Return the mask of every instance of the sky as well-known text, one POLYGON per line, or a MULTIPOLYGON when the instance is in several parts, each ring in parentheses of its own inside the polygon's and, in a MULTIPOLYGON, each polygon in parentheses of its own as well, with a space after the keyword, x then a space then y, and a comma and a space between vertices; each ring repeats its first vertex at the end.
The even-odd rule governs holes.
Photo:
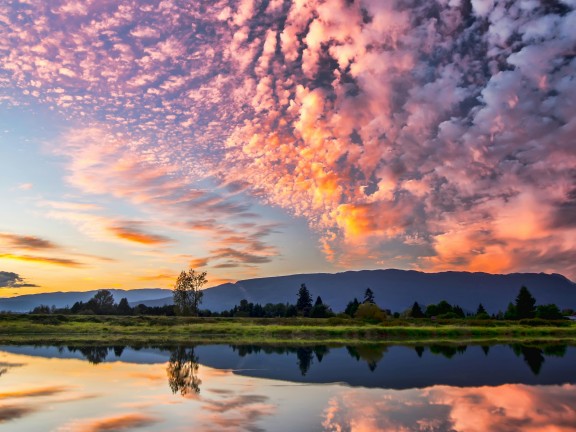
POLYGON ((288 274, 382 268, 414 269, 424 271, 553 272, 576 278, 576 0, 226 0, 218 1, 4 0, 0 8, 0 297, 39 292, 117 288, 172 287, 179 272, 188 268, 208 272, 209 286, 249 278, 288 274))

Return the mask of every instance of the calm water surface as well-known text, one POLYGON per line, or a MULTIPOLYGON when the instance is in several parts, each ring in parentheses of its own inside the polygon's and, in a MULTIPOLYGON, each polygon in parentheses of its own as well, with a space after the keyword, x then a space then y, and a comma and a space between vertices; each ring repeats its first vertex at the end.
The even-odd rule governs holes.
POLYGON ((0 346, 0 431, 72 431, 77 432, 132 431, 489 431, 576 431, 576 347, 558 345, 538 346, 506 345, 484 346, 385 346, 293 347, 203 345, 166 347, 22 346, 0 346))

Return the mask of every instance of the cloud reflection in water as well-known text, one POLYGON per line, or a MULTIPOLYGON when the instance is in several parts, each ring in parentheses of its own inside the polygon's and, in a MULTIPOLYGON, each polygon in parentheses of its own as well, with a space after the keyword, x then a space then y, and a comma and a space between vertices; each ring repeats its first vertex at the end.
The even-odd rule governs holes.
MULTIPOLYGON (((110 347, 100 363, 93 365, 91 355, 85 359, 50 357, 43 351, 30 347, 14 347, 15 354, 6 346, 0 357, 7 364, 21 364, 1 377, 0 424, 19 431, 93 432, 142 430, 199 431, 292 431, 296 430, 337 432, 390 431, 449 431, 482 432, 539 431, 576 432, 576 384, 561 384, 562 379, 571 380, 571 375, 554 382, 547 374, 551 368, 559 370, 557 361, 573 363, 575 351, 572 347, 538 352, 548 360, 538 376, 526 366, 522 347, 495 347, 487 351, 477 347, 450 350, 439 347, 426 347, 421 358, 410 347, 362 347, 350 350, 345 347, 309 348, 305 357, 311 360, 305 376, 300 369, 304 351, 296 348, 258 350, 254 347, 197 346, 162 349, 147 347, 117 349, 118 358, 110 347), (500 382, 490 385, 468 384, 464 381, 446 382, 439 373, 435 380, 392 388, 377 381, 381 377, 403 373, 389 361, 402 357, 404 367, 416 375, 416 369, 409 369, 411 359, 422 368, 439 371, 433 364, 451 366, 451 374, 458 375, 461 360, 490 366, 492 359, 510 358, 515 367, 523 368, 535 385, 500 382), (334 360, 345 369, 338 370, 340 378, 352 369, 372 376, 373 388, 357 382, 338 383, 318 380, 318 371, 332 368, 334 360), (259 377, 252 374, 282 365, 274 360, 282 359, 291 364, 296 381, 277 376, 259 377), (236 366, 214 365, 217 360, 236 366), (351 363, 342 363, 342 358, 349 358, 351 363)), ((54 351, 64 355, 78 355, 79 350, 54 351)))

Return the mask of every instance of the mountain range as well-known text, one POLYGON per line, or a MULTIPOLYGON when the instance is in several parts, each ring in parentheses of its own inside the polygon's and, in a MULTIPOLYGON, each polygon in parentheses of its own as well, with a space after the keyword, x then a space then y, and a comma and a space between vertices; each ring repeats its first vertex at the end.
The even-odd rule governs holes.
MULTIPOLYGON (((417 301, 423 306, 445 300, 452 304, 459 304, 465 311, 474 312, 481 302, 490 314, 505 310, 509 302, 513 302, 521 286, 526 286, 537 300, 537 304, 555 303, 561 308, 576 308, 576 284, 560 274, 530 273, 496 274, 461 272, 428 273, 392 269, 376 270, 350 271, 332 274, 323 273, 305 274, 249 279, 205 289, 201 308, 216 311, 231 309, 243 299, 256 303, 295 303, 301 283, 306 285, 315 301, 317 295, 336 312, 343 311, 347 303, 355 298, 362 302, 367 287, 374 292, 375 301, 380 307, 394 311, 403 311, 417 301)), ((0 311, 27 312, 41 304, 59 307, 71 306, 77 301, 88 301, 97 291, 81 292, 62 292, 26 295, 0 299, 0 311)), ((165 289, 145 289, 125 290, 109 289, 117 302, 125 296, 132 306, 140 303, 150 306, 160 306, 172 303, 172 291, 165 289)))
MULTIPOLYGON (((8 298, 0 298, 0 311, 21 312, 28 312, 40 305, 54 306, 60 308, 71 306, 78 301, 86 302, 92 298, 97 292, 96 290, 81 292, 57 292, 25 295, 8 298)), ((124 296, 132 304, 146 303, 148 301, 171 295, 171 290, 152 288, 150 289, 136 289, 132 290, 108 289, 112 294, 117 303, 124 296)))

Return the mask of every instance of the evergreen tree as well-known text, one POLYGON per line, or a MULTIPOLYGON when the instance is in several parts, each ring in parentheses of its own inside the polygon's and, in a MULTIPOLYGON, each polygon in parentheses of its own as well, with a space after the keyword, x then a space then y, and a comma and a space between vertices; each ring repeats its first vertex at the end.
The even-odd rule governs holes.
POLYGON ((131 315, 132 313, 132 309, 129 304, 127 298, 123 297, 118 304, 117 309, 118 313, 121 315, 131 315))
POLYGON ((414 302, 410 312, 410 316, 413 318, 422 318, 425 316, 418 302, 414 302))
POLYGON ((504 319, 509 320, 514 320, 518 318, 517 314, 517 310, 516 306, 512 303, 510 302, 507 307, 507 309, 505 313, 504 314, 504 319))
POLYGON ((355 314, 358 309, 359 305, 357 298, 354 298, 354 300, 348 303, 345 309, 344 313, 345 313, 351 317, 354 317, 355 314))
POLYGON ((328 305, 324 304, 320 296, 318 296, 314 305, 311 309, 310 313, 310 317, 317 318, 325 318, 333 315, 333 313, 328 305))
POLYGON ((295 305, 291 304, 287 306, 285 314, 285 317, 293 317, 297 316, 298 312, 298 311, 295 305))
POLYGON ((301 284, 301 286, 298 292, 298 297, 297 301, 296 306, 297 311, 305 316, 308 315, 312 306, 312 298, 308 289, 305 284, 301 284))
POLYGON ((487 312, 483 305, 480 303, 477 309, 475 316, 476 319, 489 319, 490 317, 487 312))
POLYGON ((256 303, 253 308, 252 315, 254 317, 263 317, 265 316, 264 309, 261 304, 257 303, 256 303))
POLYGON ((465 318, 465 314, 463 310, 459 305, 455 305, 454 307, 453 305, 453 313, 459 318, 465 318))
POLYGON ((516 309, 516 314, 518 319, 530 318, 534 318, 536 310, 535 307, 536 300, 525 286, 522 286, 516 299, 515 305, 516 309))
POLYGON ((368 287, 365 291, 363 304, 364 303, 370 303, 374 304, 375 303, 374 299, 374 295, 373 291, 369 288, 368 287))

